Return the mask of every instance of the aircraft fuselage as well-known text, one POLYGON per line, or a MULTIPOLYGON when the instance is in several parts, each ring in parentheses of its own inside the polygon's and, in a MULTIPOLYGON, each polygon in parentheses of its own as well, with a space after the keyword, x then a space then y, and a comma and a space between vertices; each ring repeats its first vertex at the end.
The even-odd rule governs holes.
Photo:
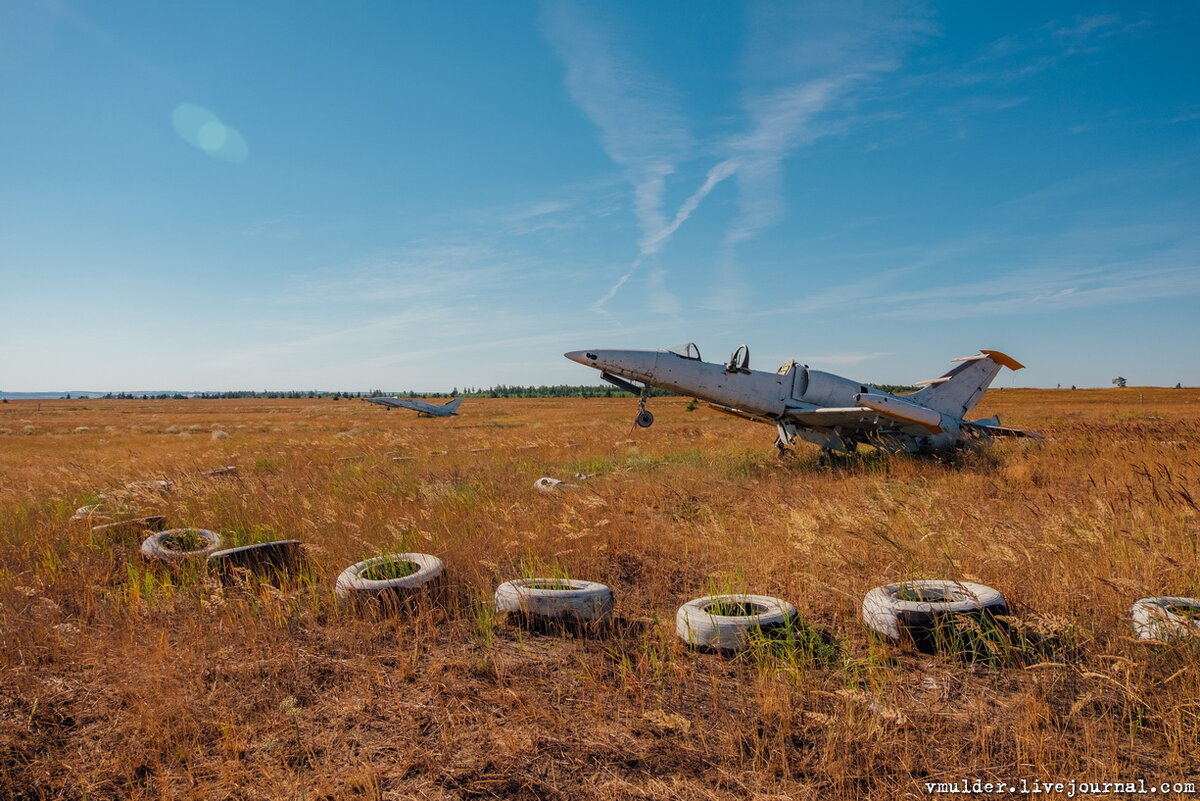
POLYGON ((769 419, 780 419, 792 410, 826 407, 851 407, 856 405, 855 396, 863 393, 887 394, 873 386, 799 365, 784 374, 746 369, 731 369, 727 366, 684 357, 669 351, 597 350, 567 353, 567 358, 614 376, 640 382, 769 419))
POLYGON ((681 353, 674 350, 589 350, 568 352, 565 357, 603 372, 602 378, 626 390, 642 393, 636 423, 643 428, 653 424, 653 416, 646 408, 647 394, 631 381, 702 399, 718 410, 755 421, 775 423, 778 434, 776 445, 782 450, 798 437, 828 450, 851 452, 862 442, 895 451, 928 452, 951 448, 982 436, 1037 437, 1034 433, 1002 427, 997 419, 967 421, 966 416, 982 396, 1001 367, 1020 370, 1022 365, 999 351, 983 350, 977 355, 953 360, 959 364, 937 379, 919 382, 924 388, 910 395, 896 396, 871 385, 790 362, 773 373, 749 369, 749 355, 744 346, 737 348, 727 365, 703 362, 695 346, 690 344, 681 353))

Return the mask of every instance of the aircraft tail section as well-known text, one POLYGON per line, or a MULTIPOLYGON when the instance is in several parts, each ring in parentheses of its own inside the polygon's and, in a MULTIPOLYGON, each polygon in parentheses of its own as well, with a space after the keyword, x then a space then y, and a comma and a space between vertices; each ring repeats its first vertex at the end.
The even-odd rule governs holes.
POLYGON ((455 414, 462 401, 462 398, 455 398, 440 407, 446 410, 451 414, 455 414))
POLYGON ((904 396, 904 399, 957 418, 965 418, 980 400, 1002 367, 1014 370, 1022 369, 1023 365, 999 351, 983 350, 977 355, 953 360, 960 363, 939 378, 918 383, 925 387, 913 395, 904 396))

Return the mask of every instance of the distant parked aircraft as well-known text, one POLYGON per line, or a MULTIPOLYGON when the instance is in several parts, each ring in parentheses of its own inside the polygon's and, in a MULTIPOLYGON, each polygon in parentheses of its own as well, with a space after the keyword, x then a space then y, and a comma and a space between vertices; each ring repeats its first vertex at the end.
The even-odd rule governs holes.
POLYGON ((362 399, 368 402, 383 406, 388 409, 395 408, 403 408, 418 412, 418 416, 446 417, 456 415, 457 409, 461 403, 462 398, 456 398, 442 405, 438 405, 412 399, 402 399, 394 397, 370 397, 362 399))
POLYGON ((859 444, 869 444, 892 451, 929 452, 960 446, 970 439, 1000 436, 1039 437, 1031 432, 1002 427, 998 418, 965 420, 1001 368, 1020 369, 1024 366, 999 351, 987 350, 958 360, 959 364, 939 378, 918 383, 924 387, 915 393, 898 396, 865 384, 790 361, 773 373, 749 370, 749 352, 745 344, 736 350, 727 365, 703 362, 694 342, 680 348, 655 351, 621 350, 590 350, 565 353, 566 358, 599 370, 602 378, 618 387, 640 395, 637 426, 650 427, 654 416, 645 408, 650 385, 705 400, 714 409, 757 422, 776 425, 777 445, 781 452, 798 437, 829 451, 853 452, 859 444), (643 381, 643 388, 629 382, 643 381))

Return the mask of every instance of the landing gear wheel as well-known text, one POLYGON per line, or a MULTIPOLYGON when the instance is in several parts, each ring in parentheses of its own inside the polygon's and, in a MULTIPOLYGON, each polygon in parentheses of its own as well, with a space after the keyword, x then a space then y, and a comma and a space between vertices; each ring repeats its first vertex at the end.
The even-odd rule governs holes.
POLYGON ((652 413, 646 410, 641 410, 635 419, 636 426, 643 428, 648 428, 654 423, 654 417, 652 413))

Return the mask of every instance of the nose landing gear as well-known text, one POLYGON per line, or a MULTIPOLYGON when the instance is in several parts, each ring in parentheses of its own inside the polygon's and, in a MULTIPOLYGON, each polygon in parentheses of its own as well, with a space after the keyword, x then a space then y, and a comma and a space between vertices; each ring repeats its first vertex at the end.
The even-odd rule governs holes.
POLYGON ((623 390, 639 395, 639 410, 634 423, 641 428, 649 428, 654 422, 654 415, 645 408, 650 394, 650 385, 644 385, 640 387, 622 378, 602 372, 601 379, 623 390))
POLYGON ((649 395, 649 387, 647 386, 642 389, 639 399, 639 411, 635 419, 636 425, 641 428, 648 428, 654 423, 654 415, 645 408, 649 395))

